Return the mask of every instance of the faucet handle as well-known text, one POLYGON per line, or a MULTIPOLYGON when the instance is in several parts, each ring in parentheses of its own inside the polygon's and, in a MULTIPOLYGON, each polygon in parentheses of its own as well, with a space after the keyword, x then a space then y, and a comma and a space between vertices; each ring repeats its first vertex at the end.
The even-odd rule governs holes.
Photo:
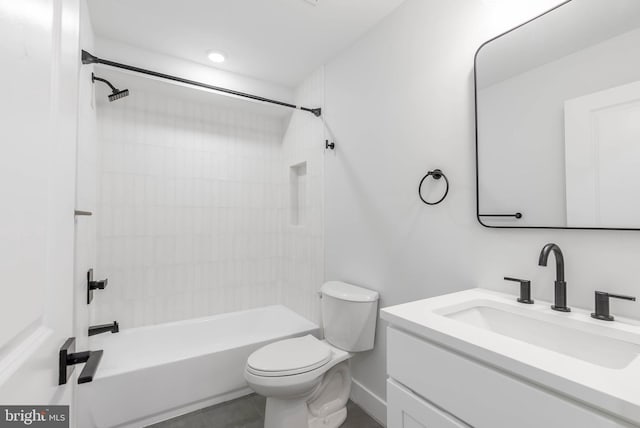
POLYGON ((595 294, 595 312, 591 314, 591 317, 599 320, 608 321, 614 321, 614 317, 610 315, 610 311, 609 298, 614 298, 632 301, 636 301, 636 298, 631 296, 612 294, 606 292, 596 291, 595 294))
POLYGON ((107 287, 108 283, 108 279, 100 280, 94 280, 93 273, 93 269, 89 269, 87 273, 87 304, 90 304, 93 299, 93 294, 94 290, 103 290, 107 287))
POLYGON ((520 284, 520 296, 517 301, 524 304, 532 304, 535 302, 531 298, 531 280, 525 280, 516 278, 508 277, 504 277, 504 280, 508 281, 519 282, 520 284))
POLYGON ((622 300, 636 301, 636 297, 623 295, 612 294, 610 293, 604 293, 607 294, 611 298, 624 299, 622 300))

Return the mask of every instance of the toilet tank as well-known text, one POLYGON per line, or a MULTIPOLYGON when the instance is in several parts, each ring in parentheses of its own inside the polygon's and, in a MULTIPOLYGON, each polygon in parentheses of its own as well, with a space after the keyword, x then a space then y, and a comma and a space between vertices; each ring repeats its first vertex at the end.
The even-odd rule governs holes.
POLYGON ((325 339, 332 345, 349 352, 357 352, 373 349, 377 316, 377 307, 379 296, 378 292, 338 281, 331 281, 324 284, 321 288, 321 306, 325 339))

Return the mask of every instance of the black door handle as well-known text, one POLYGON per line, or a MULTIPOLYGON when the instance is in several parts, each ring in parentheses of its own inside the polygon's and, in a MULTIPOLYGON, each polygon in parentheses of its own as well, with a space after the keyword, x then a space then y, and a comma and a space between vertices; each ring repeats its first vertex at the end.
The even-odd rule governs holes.
POLYGON ((103 350, 78 352, 75 352, 75 338, 73 337, 66 340, 60 349, 59 356, 59 385, 66 384, 76 364, 85 363, 78 379, 79 384, 91 382, 96 372, 103 354, 103 350))

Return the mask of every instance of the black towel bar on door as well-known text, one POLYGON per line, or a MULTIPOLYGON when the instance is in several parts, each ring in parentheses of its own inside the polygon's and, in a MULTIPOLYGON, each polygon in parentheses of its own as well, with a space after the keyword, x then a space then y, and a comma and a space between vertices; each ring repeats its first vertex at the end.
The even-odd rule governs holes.
POLYGON ((449 190, 449 182, 445 174, 439 169, 437 169, 428 172, 421 180, 419 184, 418 192, 419 196, 423 203, 430 205, 436 205, 440 203, 445 199, 448 194, 449 190), (430 202, 424 199, 422 195, 422 186, 425 181, 429 176, 433 177, 435 180, 439 180, 440 178, 444 178, 446 184, 446 188, 444 194, 440 199, 435 202, 430 202))

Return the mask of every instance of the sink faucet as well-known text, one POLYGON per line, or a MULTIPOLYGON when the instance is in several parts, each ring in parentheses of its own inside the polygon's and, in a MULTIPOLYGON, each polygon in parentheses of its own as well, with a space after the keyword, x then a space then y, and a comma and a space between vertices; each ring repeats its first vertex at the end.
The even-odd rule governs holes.
POLYGON ((550 307, 554 310, 565 312, 569 312, 572 310, 567 305, 566 284, 564 274, 564 259, 563 254, 559 246, 554 243, 547 243, 542 249, 539 258, 538 266, 547 266, 548 257, 551 252, 554 254, 556 262, 555 300, 555 304, 550 307))

